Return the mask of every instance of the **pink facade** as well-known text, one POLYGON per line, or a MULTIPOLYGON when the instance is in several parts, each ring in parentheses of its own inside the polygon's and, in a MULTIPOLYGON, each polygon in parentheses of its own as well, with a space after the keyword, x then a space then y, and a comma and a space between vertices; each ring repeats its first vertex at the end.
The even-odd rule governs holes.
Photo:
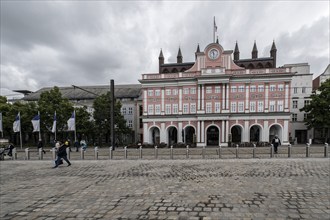
POLYGON ((240 67, 235 64, 232 59, 232 51, 224 51, 221 45, 216 43, 210 43, 203 52, 196 53, 196 60, 193 66, 184 72, 157 74, 143 74, 140 81, 143 89, 144 129, 144 142, 152 144, 163 142, 169 145, 181 142, 188 144, 196 144, 197 146, 226 145, 230 143, 255 142, 268 142, 277 134, 284 144, 288 144, 288 138, 290 114, 290 85, 293 74, 290 68, 282 68, 260 69, 253 70, 240 67))

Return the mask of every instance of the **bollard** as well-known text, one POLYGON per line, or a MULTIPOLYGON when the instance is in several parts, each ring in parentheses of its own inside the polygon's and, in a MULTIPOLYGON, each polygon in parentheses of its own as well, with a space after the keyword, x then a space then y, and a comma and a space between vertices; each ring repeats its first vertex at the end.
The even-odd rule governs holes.
POLYGON ((289 144, 288 151, 288 156, 290 159, 292 151, 291 144, 289 144))
POLYGON ((256 144, 253 144, 253 158, 256 158, 256 144))
POLYGON ((220 143, 219 148, 219 160, 222 156, 221 155, 222 147, 220 143))
POLYGON ((275 145, 271 144, 270 149, 270 157, 273 158, 274 156, 274 146, 275 145))
POLYGON ((70 148, 68 146, 66 149, 67 157, 70 161, 70 148))
POLYGON ((325 143, 324 152, 324 157, 326 157, 327 159, 328 155, 328 150, 329 152, 328 147, 328 143, 325 143))
POLYGON ((310 145, 311 144, 307 143, 306 148, 306 157, 307 159, 310 155, 310 145))
POLYGON ((112 160, 113 158, 113 149, 111 146, 109 149, 109 159, 112 160))
POLYGON ((30 155, 29 148, 26 148, 25 151, 25 160, 29 160, 30 159, 30 155))
POLYGON ((37 156, 39 156, 39 160, 43 160, 43 150, 44 149, 40 148, 38 150, 39 155, 37 156))
POLYGON ((97 160, 98 160, 98 155, 99 151, 98 153, 98 147, 95 147, 94 150, 94 159, 97 160))
POLYGON ((171 146, 170 149, 170 159, 173 159, 173 146, 171 146))
POLYGON ((189 145, 187 145, 186 150, 186 159, 189 159, 189 145))
POLYGON ((239 146, 240 145, 236 144, 236 158, 239 158, 239 146))
POLYGON ((125 146, 124 149, 124 158, 127 159, 127 146, 125 146))
POLYGON ((17 160, 17 152, 16 148, 13 148, 12 153, 12 158, 10 159, 14 160, 17 160))
POLYGON ((141 160, 143 156, 142 153, 142 146, 140 146, 139 149, 139 154, 141 160))
POLYGON ((52 148, 51 153, 52 151, 52 160, 55 160, 56 158, 56 148, 52 148))
POLYGON ((81 159, 84 160, 85 152, 83 148, 81 148, 81 159))
POLYGON ((205 146, 203 146, 202 151, 202 158, 205 159, 205 146))
POLYGON ((156 145, 155 147, 155 152, 154 150, 155 159, 159 158, 158 157, 158 149, 156 145))

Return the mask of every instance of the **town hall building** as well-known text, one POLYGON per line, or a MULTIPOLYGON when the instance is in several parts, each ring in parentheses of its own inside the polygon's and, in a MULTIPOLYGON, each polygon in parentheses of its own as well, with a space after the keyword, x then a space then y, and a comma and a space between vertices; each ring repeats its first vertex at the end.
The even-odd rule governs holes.
POLYGON ((142 90, 143 118, 143 142, 156 145, 164 142, 168 146, 183 143, 199 147, 206 146, 227 146, 231 144, 254 143, 261 145, 272 141, 274 135, 278 135, 284 145, 289 144, 290 118, 290 97, 291 81, 294 74, 289 67, 276 68, 276 47, 274 41, 270 53, 270 57, 258 58, 256 43, 254 45, 251 59, 240 59, 237 42, 234 51, 225 49, 217 42, 208 45, 201 52, 198 44, 195 56, 195 62, 184 63, 180 47, 178 52, 177 63, 165 64, 162 50, 159 56, 159 73, 143 74, 140 80, 142 90))

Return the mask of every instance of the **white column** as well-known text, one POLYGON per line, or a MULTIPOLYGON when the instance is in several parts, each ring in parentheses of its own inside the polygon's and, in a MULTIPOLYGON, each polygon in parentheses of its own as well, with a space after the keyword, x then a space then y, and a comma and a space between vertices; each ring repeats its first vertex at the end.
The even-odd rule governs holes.
POLYGON ((222 129, 221 127, 221 142, 224 143, 225 143, 225 124, 223 119, 221 122, 222 129))
POLYGON ((165 111, 165 106, 164 108, 165 104, 164 105, 165 97, 165 91, 163 87, 161 90, 161 115, 164 115, 165 111))
POLYGON ((161 123, 160 136, 160 142, 162 142, 167 143, 166 138, 167 137, 166 132, 165 123, 161 123))
POLYGON ((226 109, 229 110, 229 84, 226 84, 226 109))
POLYGON ((225 133, 226 141, 227 143, 229 141, 228 136, 230 132, 229 131, 229 122, 230 121, 226 120, 226 129, 225 133))
POLYGON ((179 114, 182 114, 182 87, 180 87, 179 90, 179 114))
POLYGON ((201 92, 200 85, 197 85, 198 89, 197 88, 198 98, 197 111, 201 109, 201 101, 200 103, 201 99, 200 101, 201 97, 201 92))
POLYGON ((201 121, 201 141, 205 146, 205 134, 204 121, 201 121))
POLYGON ((269 85, 268 82, 265 86, 265 112, 269 112, 268 102, 270 101, 268 101, 269 91, 269 85))
POLYGON ((147 90, 146 89, 143 91, 144 95, 144 104, 143 111, 143 115, 147 115, 148 108, 147 103, 147 90))
POLYGON ((249 113, 249 86, 250 85, 246 84, 246 89, 245 104, 245 113, 249 113))
POLYGON ((225 105, 226 107, 225 103, 226 99, 225 92, 226 94, 225 85, 225 84, 222 84, 222 106, 221 106, 223 111, 224 110, 226 109, 225 105))
POLYGON ((148 127, 148 123, 143 123, 143 141, 150 144, 149 136, 148 127))
POLYGON ((202 85, 201 88, 202 92, 201 90, 202 94, 201 101, 202 106, 201 104, 201 110, 204 110, 205 99, 204 96, 204 85, 202 85))
POLYGON ((285 83, 285 103, 284 101, 285 105, 284 107, 285 107, 284 111, 287 112, 289 111, 289 84, 287 83, 285 83))
POLYGON ((264 134, 262 140, 263 142, 267 142, 271 141, 269 139, 269 125, 268 121, 264 121, 263 130, 264 131, 263 134, 264 134))
POLYGON ((201 141, 201 137, 200 136, 201 132, 200 125, 200 121, 197 121, 197 143, 200 143, 201 141))
POLYGON ((178 138, 178 142, 183 142, 182 137, 182 122, 179 122, 178 125, 178 135, 177 133, 178 138))
POLYGON ((248 142, 250 141, 249 138, 249 121, 245 120, 244 122, 244 126, 243 133, 244 142, 248 142))
POLYGON ((288 131, 289 127, 289 122, 288 120, 284 120, 284 130, 282 134, 283 138, 282 136, 282 141, 283 145, 284 143, 288 144, 288 137, 289 129, 288 131))

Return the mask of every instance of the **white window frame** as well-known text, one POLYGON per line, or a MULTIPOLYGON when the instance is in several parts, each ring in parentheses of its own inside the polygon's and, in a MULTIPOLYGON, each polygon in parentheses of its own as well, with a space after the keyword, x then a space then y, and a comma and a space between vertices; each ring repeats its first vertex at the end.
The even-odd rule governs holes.
POLYGON ((270 84, 270 88, 269 86, 271 92, 272 92, 276 91, 276 87, 273 83, 271 86, 270 84))
POLYGON ((284 91, 284 85, 283 84, 279 84, 278 87, 278 91, 284 91))
POLYGON ((178 114, 178 104, 173 104, 172 108, 173 106, 173 114, 178 114))
POLYGON ((190 94, 196 94, 196 89, 197 88, 194 87, 190 88, 190 94))
POLYGON ((134 108, 130 107, 128 109, 128 114, 131 115, 133 114, 133 109, 134 108))
POLYGON ((236 109, 237 103, 235 102, 231 102, 231 112, 233 112, 233 113, 237 111, 237 107, 236 109))
POLYGON ((233 93, 237 92, 237 87, 235 86, 231 86, 231 92, 233 93))
POLYGON ((183 94, 187 95, 188 93, 189 95, 189 88, 184 88, 183 90, 183 94))
POLYGON ((159 105, 155 105, 155 114, 158 114, 159 115, 161 111, 160 110, 160 105, 158 104, 159 105))
POLYGON ((245 89, 244 85, 240 85, 238 88, 238 92, 244 92, 245 90, 245 89))
POLYGON ((221 87, 219 86, 215 86, 215 93, 221 93, 221 87))
POLYGON ((153 107, 155 106, 151 105, 148 105, 148 113, 149 115, 153 115, 154 113, 153 107))
POLYGON ((292 122, 296 122, 297 121, 297 117, 298 117, 296 113, 294 113, 291 115, 292 121, 292 122))
POLYGON ((275 112, 275 111, 276 107, 275 109, 276 105, 276 101, 272 100, 269 102, 269 112, 275 112))
POLYGON ((221 111, 221 103, 219 102, 215 102, 215 113, 220 113, 221 111))
POLYGON ((256 92, 256 86, 255 85, 251 85, 250 88, 250 92, 256 92))
POLYGON ((278 100, 277 103, 277 111, 282 112, 284 110, 283 105, 284 104, 283 100, 278 100))
POLYGON ((293 88, 294 94, 297 94, 298 92, 298 88, 296 87, 293 88))
POLYGON ((160 90, 155 90, 155 96, 160 96, 160 90))
POLYGON ((166 89, 166 95, 171 95, 171 89, 166 89))
POLYGON ((239 103, 238 101, 238 112, 244 112, 244 101, 240 101, 239 103))
POLYGON ((191 103, 190 106, 190 113, 196 113, 196 103, 191 103))
POLYGON ((149 97, 153 96, 153 92, 154 94, 153 90, 148 90, 148 95, 149 97))
POLYGON ((207 102, 206 105, 206 113, 212 113, 212 103, 211 102, 207 102))
POLYGON ((188 114, 189 112, 189 104, 185 103, 184 105, 183 103, 183 112, 184 114, 188 114))
POLYGON ((178 89, 173 89, 172 92, 173 95, 178 95, 178 89))
POLYGON ((292 107, 293 109, 297 109, 298 107, 298 100, 293 100, 292 103, 292 107))
POLYGON ((258 85, 258 92, 264 92, 264 85, 258 85))
POLYGON ((250 112, 256 112, 256 102, 255 101, 251 101, 250 104, 250 112))
POLYGON ((166 104, 165 107, 165 114, 171 114, 171 104, 166 104))
POLYGON ((258 101, 258 112, 263 112, 264 110, 264 101, 258 101))
POLYGON ((127 113, 126 107, 122 107, 122 115, 126 115, 127 113))
POLYGON ((302 87, 302 93, 306 93, 306 87, 302 87))
POLYGON ((206 89, 206 93, 208 94, 212 93, 212 87, 211 86, 207 86, 206 89))

